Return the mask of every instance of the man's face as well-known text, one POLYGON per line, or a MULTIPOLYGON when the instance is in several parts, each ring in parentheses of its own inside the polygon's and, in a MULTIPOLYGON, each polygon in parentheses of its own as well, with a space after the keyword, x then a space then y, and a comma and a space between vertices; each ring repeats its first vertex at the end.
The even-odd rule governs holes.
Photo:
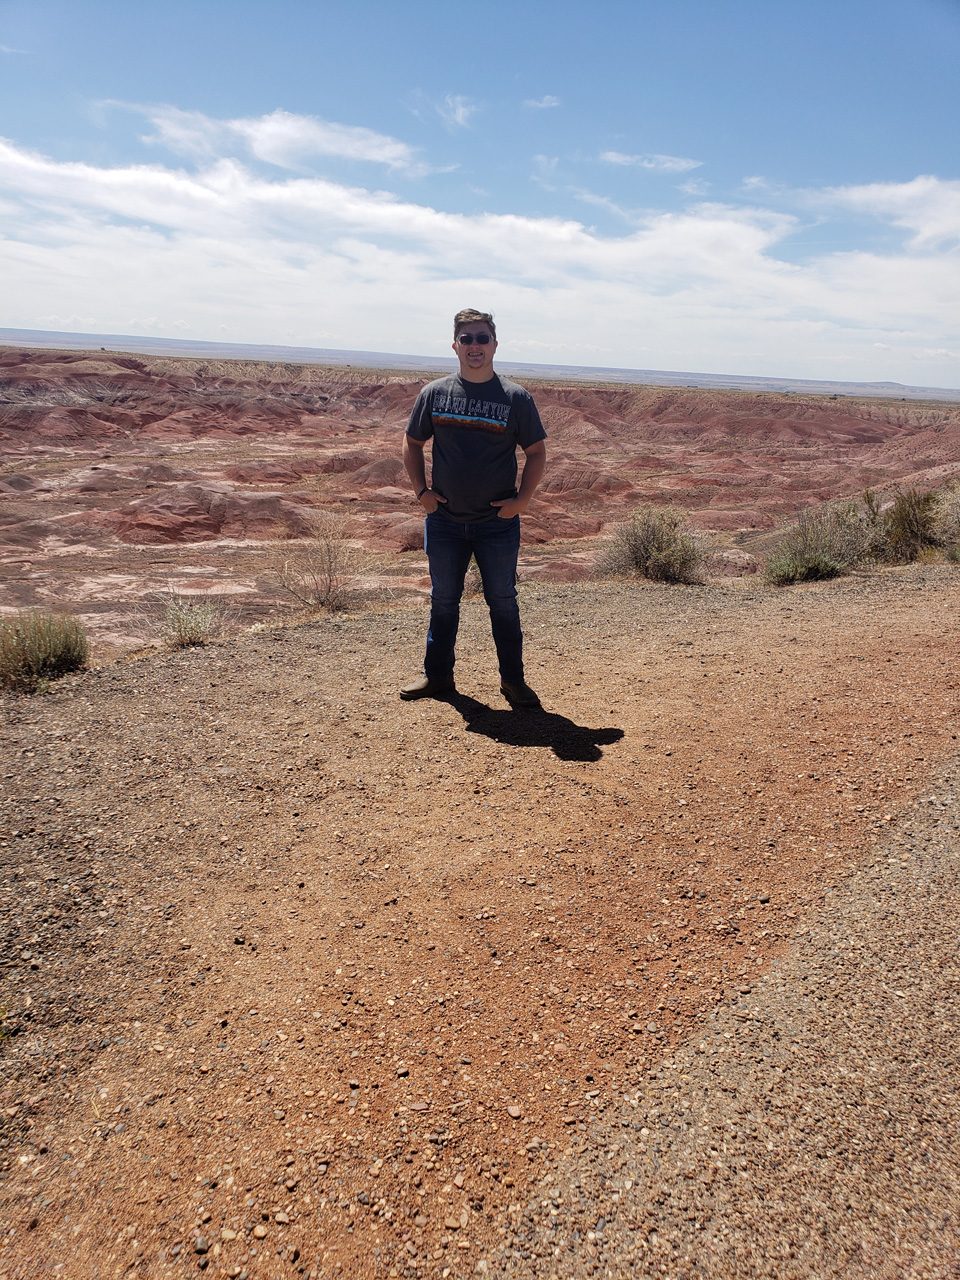
POLYGON ((457 355, 460 365, 461 373, 468 381, 485 381, 493 376, 493 361, 497 343, 485 322, 479 321, 469 323, 461 327, 453 344, 453 348, 457 355), (476 340, 478 336, 486 339, 485 344, 476 340))

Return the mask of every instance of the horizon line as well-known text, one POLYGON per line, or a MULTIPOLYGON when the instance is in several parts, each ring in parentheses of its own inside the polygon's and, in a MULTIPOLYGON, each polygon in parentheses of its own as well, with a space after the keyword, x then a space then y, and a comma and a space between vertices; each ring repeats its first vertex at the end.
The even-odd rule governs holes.
MULTIPOLYGON (((47 347, 51 349, 108 350, 158 356, 178 354, 189 358, 260 359, 269 362, 372 368, 416 372, 456 370, 457 362, 451 357, 431 357, 358 350, 345 350, 257 343, 238 343, 204 340, 0 327, 0 346, 47 347), (122 348, 106 347, 106 343, 123 343, 122 348)), ((545 380, 620 382, 629 385, 657 385, 701 389, 762 391, 788 393, 854 395, 883 398, 960 400, 960 388, 921 387, 893 382, 865 382, 752 375, 720 374, 578 365, 537 364, 532 362, 497 361, 500 370, 545 380)))

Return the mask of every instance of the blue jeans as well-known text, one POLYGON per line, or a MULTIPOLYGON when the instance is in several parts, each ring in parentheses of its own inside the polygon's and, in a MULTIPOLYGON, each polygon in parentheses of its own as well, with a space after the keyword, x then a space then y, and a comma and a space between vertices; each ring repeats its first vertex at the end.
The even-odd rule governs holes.
POLYGON ((431 576, 431 610, 424 665, 425 675, 431 679, 442 679, 453 674, 461 597, 471 553, 476 559, 490 616, 502 681, 514 684, 523 682, 522 638, 516 589, 516 575, 520 536, 520 516, 507 519, 496 518, 476 524, 461 524, 435 512, 428 515, 425 522, 425 545, 431 576))

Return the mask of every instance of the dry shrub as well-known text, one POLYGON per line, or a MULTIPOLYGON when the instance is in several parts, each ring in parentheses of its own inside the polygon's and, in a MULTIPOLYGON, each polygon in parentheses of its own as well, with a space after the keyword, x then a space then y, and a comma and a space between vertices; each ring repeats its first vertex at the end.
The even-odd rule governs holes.
POLYGON ((628 522, 616 530, 613 542, 600 559, 600 571, 605 574, 641 577, 658 582, 691 584, 702 581, 706 554, 700 538, 690 529, 686 513, 677 509, 646 506, 639 509, 628 522))
POLYGON ((311 536, 295 543, 284 544, 269 568, 283 589, 305 608, 338 611, 348 606, 361 566, 361 554, 346 537, 346 521, 333 513, 317 513, 311 536))
POLYGON ((935 526, 940 543, 946 550, 947 559, 953 562, 960 560, 960 484, 953 482, 938 490, 935 513, 935 526))
POLYGON ((84 627, 76 618, 44 611, 23 611, 0 624, 0 686, 17 692, 30 693, 43 689, 49 681, 85 666, 89 657, 89 644, 84 627))
POLYGON ((228 624, 230 612, 222 600, 216 597, 187 598, 179 595, 165 596, 163 612, 157 627, 161 640, 170 648, 181 648, 204 645, 224 632, 228 624))
POLYGON ((927 551, 942 545, 938 525, 938 497, 935 491, 922 492, 915 489, 898 492, 891 505, 882 512, 882 538, 880 549, 882 558, 895 563, 910 563, 915 561, 927 551))
POLYGON ((800 511, 795 526, 783 534, 765 567, 764 575, 767 581, 779 586, 795 582, 823 580, 840 575, 873 555, 876 536, 872 495, 865 495, 863 504, 852 502, 835 504, 813 511, 800 511))

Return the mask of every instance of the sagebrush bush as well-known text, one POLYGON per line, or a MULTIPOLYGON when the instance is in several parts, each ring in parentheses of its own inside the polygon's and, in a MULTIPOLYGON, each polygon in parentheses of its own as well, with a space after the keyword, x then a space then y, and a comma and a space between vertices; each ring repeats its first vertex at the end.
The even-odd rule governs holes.
POLYGON ((349 602, 360 566, 360 554, 347 538, 345 520, 328 513, 317 513, 311 535, 301 542, 285 545, 272 563, 271 570, 284 590, 307 609, 343 610, 349 602))
POLYGON ((24 693, 34 692, 51 680, 84 667, 89 659, 89 644, 84 627, 76 618, 39 610, 21 612, 0 624, 0 687, 24 693))
POLYGON ((158 628, 161 640, 171 648, 180 648, 203 645, 218 636, 225 629, 227 612, 222 601, 215 599, 188 599, 175 594, 167 600, 158 628))
POLYGON ((936 492, 935 513, 935 527, 939 543, 944 549, 947 560, 953 563, 960 562, 960 483, 955 481, 949 483, 936 492))
POLYGON ((941 539, 938 527, 938 506, 936 491, 923 492, 913 489, 897 493, 892 504, 883 511, 881 553, 883 558, 898 563, 909 563, 915 561, 926 551, 941 545, 941 539))
POLYGON ((814 511, 801 511, 794 526, 783 534, 766 564, 764 574, 767 581, 779 586, 797 582, 822 580, 840 575, 872 555, 876 536, 873 517, 872 495, 865 495, 864 507, 854 502, 836 504, 814 511))
POLYGON ((659 582, 692 584, 702 581, 706 554, 700 539, 689 527, 686 513, 672 508, 658 508, 646 506, 639 509, 628 522, 616 530, 612 544, 602 556, 600 566, 602 573, 637 576, 659 582))

